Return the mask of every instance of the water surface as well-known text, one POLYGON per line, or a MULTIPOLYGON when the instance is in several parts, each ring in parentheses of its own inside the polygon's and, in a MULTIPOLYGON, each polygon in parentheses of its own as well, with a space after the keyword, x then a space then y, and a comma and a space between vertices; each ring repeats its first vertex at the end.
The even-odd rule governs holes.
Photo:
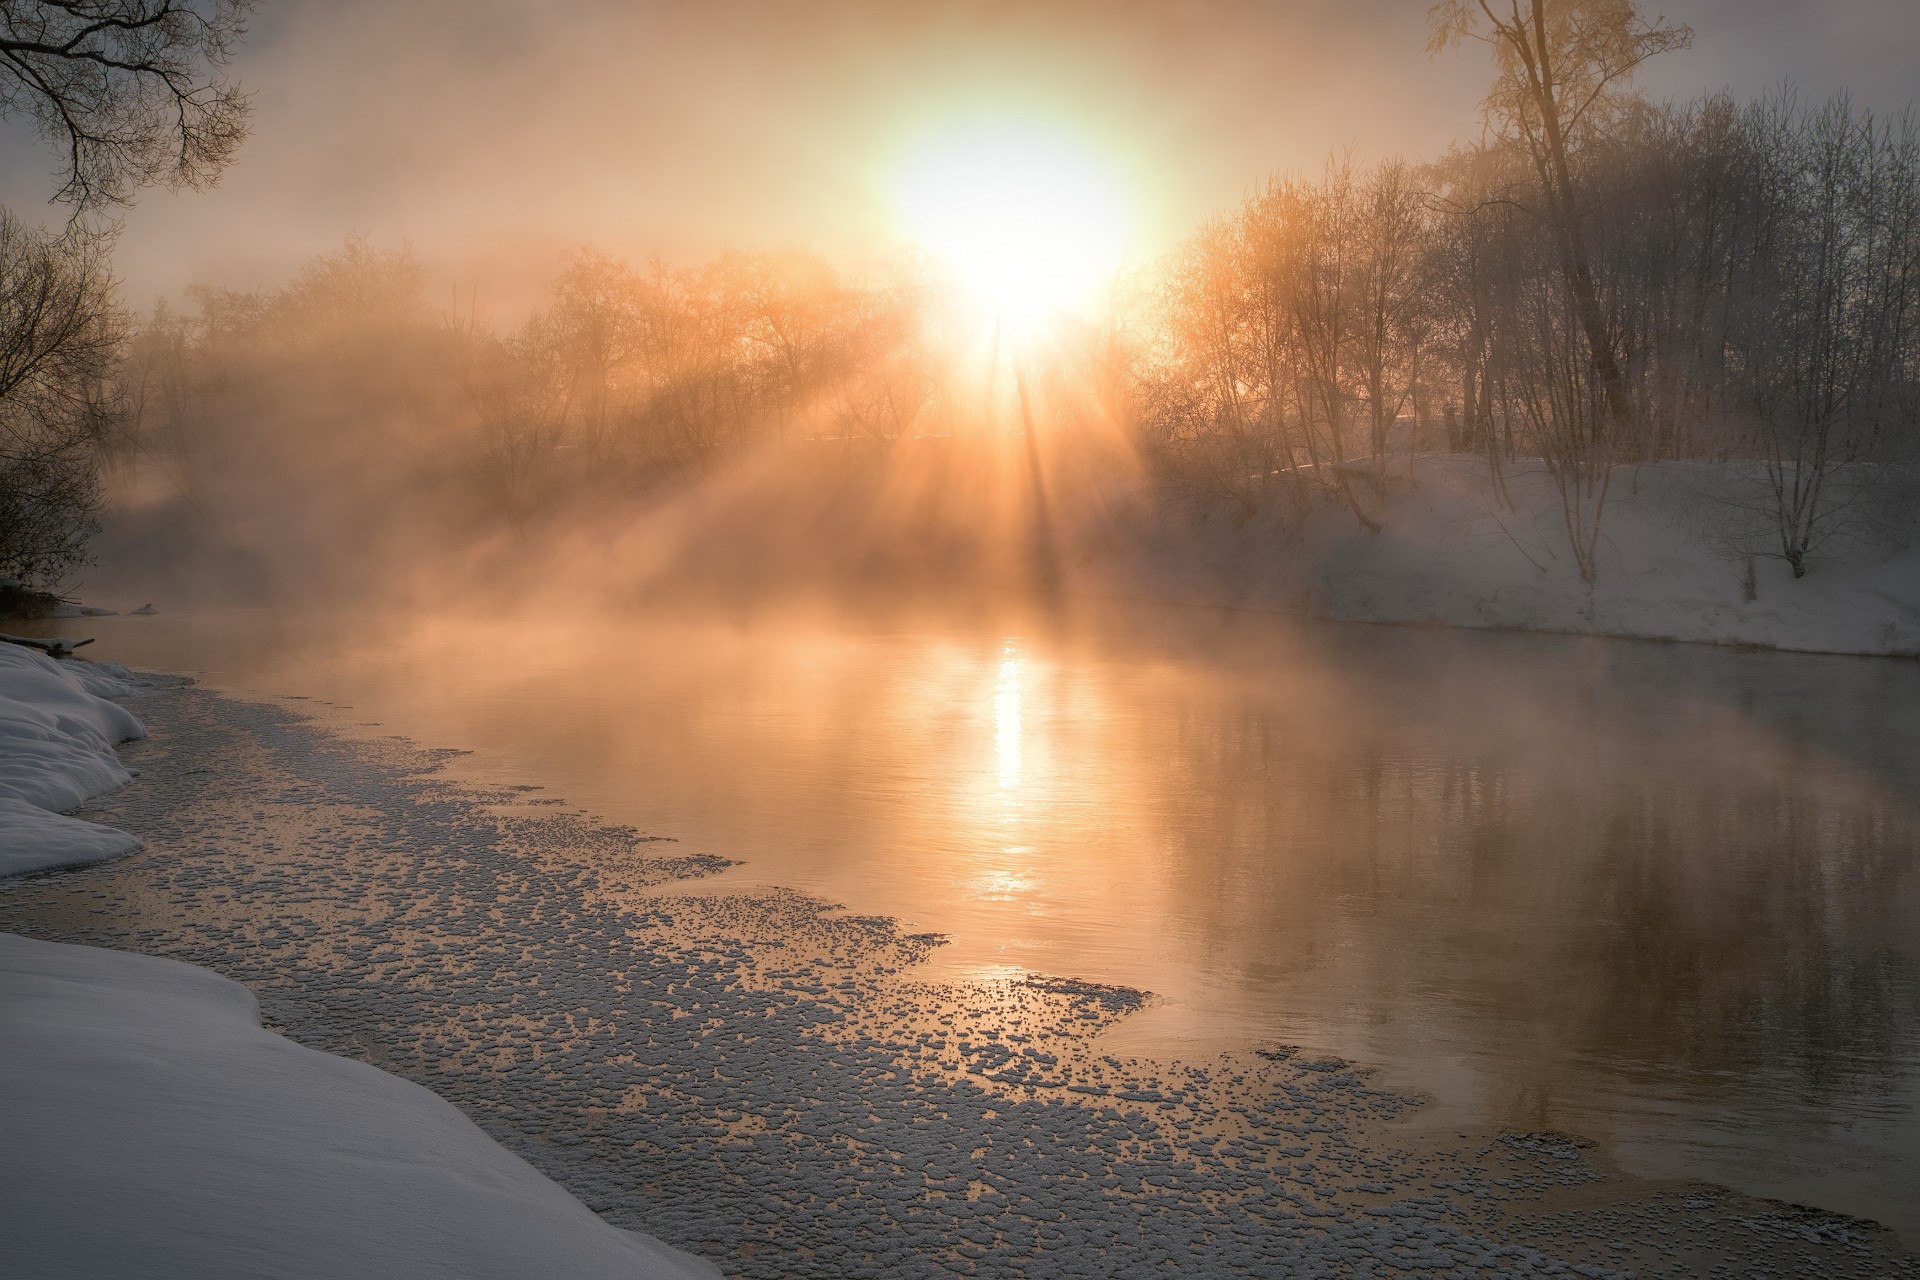
POLYGON ((953 937, 938 963, 958 971, 1041 971, 1145 988, 1159 999, 1119 1033, 1130 1050, 1197 1052, 1276 1040, 1377 1065, 1387 1080, 1434 1095, 1422 1125, 1566 1130, 1601 1140, 1630 1171, 1695 1178, 1877 1218, 1920 1237, 1920 664, 1534 636, 1330 626, 1139 609, 1033 624, 780 623, 745 627, 585 617, 333 622, 235 615, 74 620, 38 629, 99 636, 92 656, 185 672, 245 696, 296 696, 344 730, 472 749, 456 772, 481 781, 521 784, 700 851, 746 859, 732 883, 791 885, 953 937))

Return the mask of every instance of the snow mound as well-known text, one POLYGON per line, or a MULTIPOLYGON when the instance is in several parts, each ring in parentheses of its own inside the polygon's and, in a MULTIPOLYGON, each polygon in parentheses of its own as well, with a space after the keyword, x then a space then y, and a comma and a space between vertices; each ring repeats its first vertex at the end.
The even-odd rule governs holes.
POLYGON ((608 1225, 430 1091, 361 1063, 308 1049, 260 1028, 253 995, 238 984, 180 962, 0 935, 0 1007, 8 1012, 0 1065, 10 1098, 6 1160, 0 1163, 0 1230, 10 1273, 47 1276, 340 1277, 621 1277, 712 1280, 717 1270, 658 1241, 608 1225))
POLYGON ((61 814, 132 780, 113 752, 115 743, 145 737, 145 730, 133 713, 105 699, 134 691, 132 675, 119 665, 56 661, 24 647, 0 643, 0 876, 92 863, 123 855, 141 847, 135 836, 61 814))
POLYGON ((0 878, 38 871, 83 866, 123 856, 142 848, 142 840, 127 832, 81 819, 49 812, 14 799, 0 799, 0 878))

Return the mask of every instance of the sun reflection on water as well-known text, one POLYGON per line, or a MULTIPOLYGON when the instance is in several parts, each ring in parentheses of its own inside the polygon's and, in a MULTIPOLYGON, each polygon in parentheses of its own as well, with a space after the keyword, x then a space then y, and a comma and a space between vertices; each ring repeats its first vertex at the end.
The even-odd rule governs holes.
POLYGON ((1010 644, 1004 651, 994 695, 994 717, 998 780, 1001 793, 1010 793, 1018 789, 1021 780, 1023 728, 1020 660, 1010 644))
MULTIPOLYGON (((1035 878, 1025 866, 1001 865, 983 867, 975 882, 975 897, 985 900, 1012 902, 1024 900, 1035 887, 1035 878)), ((1001 851, 1010 862, 1034 852, 1029 846, 1011 846, 1001 851)))
POLYGON ((1611 1135, 1665 1170, 1793 1192, 1809 1178, 1864 1211, 1914 1222, 1915 927, 1920 801, 1910 763, 1920 675, 1903 664, 1458 632, 1282 631, 1239 617, 1232 649, 1101 631, 1081 651, 1038 633, 777 631, 486 617, 423 621, 370 642, 355 620, 265 622, 211 615, 90 620, 113 659, 201 673, 215 686, 253 698, 297 692, 330 723, 377 719, 418 741, 479 746, 449 774, 493 789, 536 779, 584 809, 738 858, 733 885, 794 888, 953 937, 927 961, 940 980, 1056 974, 1152 989, 1159 998, 1115 1033, 1136 1046, 1282 1040, 1373 1063, 1437 1099, 1434 1115, 1532 1130, 1560 1124, 1611 1135))

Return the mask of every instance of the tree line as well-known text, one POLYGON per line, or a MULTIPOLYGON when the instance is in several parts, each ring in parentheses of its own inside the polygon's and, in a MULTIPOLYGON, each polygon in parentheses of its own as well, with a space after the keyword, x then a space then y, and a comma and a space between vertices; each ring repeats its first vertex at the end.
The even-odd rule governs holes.
POLYGON ((1576 564, 1592 580, 1607 492, 1620 466, 1676 459, 1727 462, 1722 497, 1765 516, 1774 550, 1800 574, 1820 546, 1845 532, 1866 484, 1920 455, 1920 147, 1909 119, 1881 122, 1842 99, 1811 107, 1783 94, 1743 106, 1721 96, 1678 107, 1635 100, 1570 154, 1565 203, 1581 210, 1579 271, 1567 269, 1565 235, 1543 206, 1542 184, 1523 143, 1499 136, 1416 170, 1395 161, 1364 172, 1337 160, 1316 180, 1277 180, 1201 232, 1173 259, 1162 288, 1159 332, 1144 368, 1148 408, 1140 425, 1164 467, 1250 511, 1283 495, 1332 494, 1352 502, 1356 459, 1381 469, 1396 436, 1409 449, 1472 451, 1484 457, 1496 482, 1514 458, 1538 458, 1559 491, 1576 564))
MULTIPOLYGON (((83 222, 146 181, 207 182, 244 131, 244 97, 212 75, 239 34, 242 4, 101 0, 147 18, 149 71, 71 83, 67 98, 106 112, 130 85, 185 86, 186 104, 169 119, 163 96, 100 118, 133 141, 116 153, 79 113, 62 190, 76 221, 51 232, 0 219, 0 574, 52 582, 82 560, 101 471, 158 477, 174 501, 245 529, 336 538, 342 529, 428 521, 457 534, 516 528, 707 478, 769 447, 853 460, 866 443, 1008 431, 1102 460, 1128 453, 1162 500, 1300 515, 1332 503, 1378 532, 1396 459, 1445 450, 1483 458, 1495 497, 1522 464, 1552 481, 1580 576, 1596 579, 1608 498, 1624 467, 1685 461, 1749 543, 1805 573, 1824 548, 1859 531, 1876 492, 1910 481, 1920 457, 1920 145, 1909 117, 1881 120, 1841 99, 1808 105, 1786 90, 1756 102, 1652 103, 1632 88, 1635 69, 1689 36, 1619 0, 1448 0, 1435 8, 1433 49, 1484 42, 1496 66, 1479 139, 1424 165, 1332 159, 1318 174, 1275 177, 1149 270, 1117 284, 1106 314, 1060 324, 1049 351, 1009 365, 971 329, 937 281, 911 267, 854 280, 808 252, 728 253, 698 266, 634 265, 587 247, 568 255, 541 304, 507 327, 442 298, 413 254, 351 239, 276 289, 192 289, 187 303, 132 317, 115 302, 103 234, 83 222)), ((115 26, 29 34, 29 58, 110 38, 115 26)), ((25 0, 0 12, 0 46, 19 35, 15 14, 92 12, 25 0)))
POLYGON ((100 500, 99 459, 125 415, 119 393, 119 363, 131 322, 116 300, 109 263, 115 227, 111 215, 151 185, 200 190, 214 183, 248 133, 249 99, 223 72, 244 36, 254 0, 0 0, 0 120, 18 120, 49 146, 56 158, 54 203, 67 211, 63 227, 41 229, 0 208, 0 580, 50 584, 84 561, 100 500))
POLYGON ((589 247, 570 252, 542 304, 510 328, 487 325, 449 299, 436 300, 427 274, 409 248, 383 250, 357 237, 312 262, 286 286, 258 290, 193 289, 186 310, 162 305, 135 327, 118 374, 124 414, 109 457, 159 468, 176 491, 195 503, 237 502, 250 481, 327 476, 324 488, 417 503, 423 495, 458 520, 520 522, 608 495, 626 496, 713 471, 751 445, 849 434, 893 438, 915 429, 935 382, 918 299, 905 284, 854 286, 809 253, 732 253, 693 268, 636 267, 589 247))

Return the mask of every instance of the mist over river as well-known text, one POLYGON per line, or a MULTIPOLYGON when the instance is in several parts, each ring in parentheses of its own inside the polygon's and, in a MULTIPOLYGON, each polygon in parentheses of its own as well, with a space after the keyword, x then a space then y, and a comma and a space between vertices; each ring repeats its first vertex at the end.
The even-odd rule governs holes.
POLYGON ((1046 973, 1142 988, 1156 998, 1111 1035, 1131 1053, 1288 1043, 1379 1068, 1381 1081, 1433 1098, 1408 1124, 1440 1130, 1561 1130, 1594 1139, 1631 1173, 1699 1179, 1879 1219, 1920 1243, 1920 663, 1556 637, 1329 625, 1117 606, 1048 620, 695 622, 580 614, 487 619, 186 614, 44 622, 35 631, 98 637, 87 656, 194 675, 218 690, 308 710, 343 733, 469 750, 448 768, 459 779, 519 786, 701 853, 743 860, 708 887, 789 886, 950 938, 931 963, 944 974, 1046 973))

